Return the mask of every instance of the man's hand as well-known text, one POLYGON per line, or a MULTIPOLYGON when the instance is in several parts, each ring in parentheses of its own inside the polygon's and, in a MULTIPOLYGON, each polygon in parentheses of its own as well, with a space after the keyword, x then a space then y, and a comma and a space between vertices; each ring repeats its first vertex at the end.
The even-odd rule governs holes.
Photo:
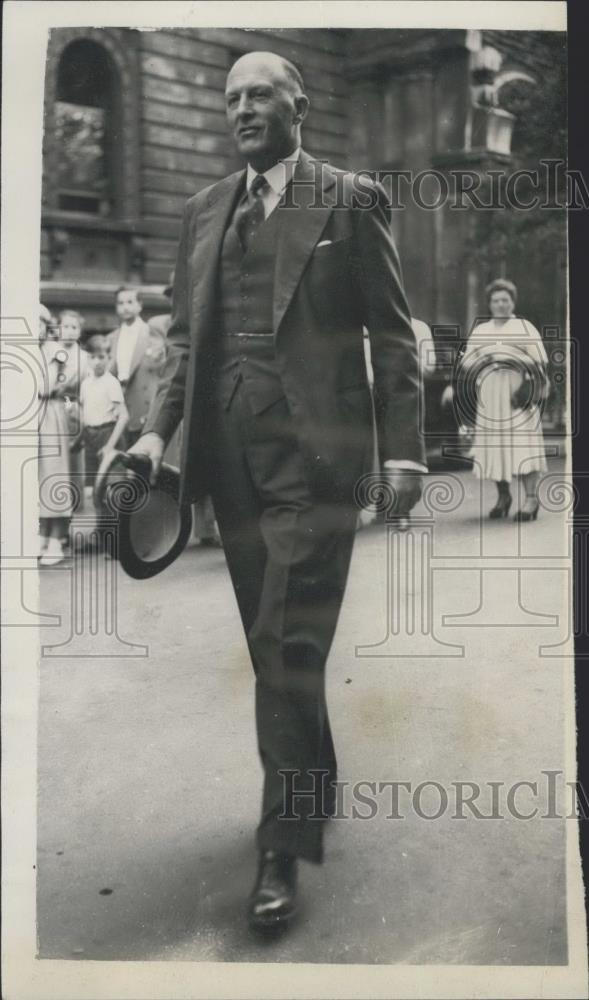
POLYGON ((408 530, 410 520, 409 516, 411 510, 420 499, 422 492, 422 476, 419 472, 409 469, 385 467, 382 471, 383 484, 387 486, 391 494, 392 505, 387 512, 387 519, 391 520, 399 530, 404 531, 408 530))
POLYGON ((115 448, 107 444, 97 451, 97 455, 100 460, 100 465, 106 467, 108 466, 115 455, 116 455, 117 451, 115 448))
POLYGON ((127 453, 147 456, 151 461, 150 485, 154 486, 156 481, 162 461, 165 448, 165 442, 156 432, 148 432, 140 437, 131 448, 129 448, 127 453))

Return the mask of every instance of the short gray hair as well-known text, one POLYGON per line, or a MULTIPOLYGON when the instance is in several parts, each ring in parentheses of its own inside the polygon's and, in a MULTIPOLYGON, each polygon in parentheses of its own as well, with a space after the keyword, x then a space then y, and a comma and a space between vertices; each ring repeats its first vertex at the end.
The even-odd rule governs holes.
POLYGON ((304 93, 304 83, 303 78, 299 70, 293 62, 281 56, 282 63, 286 74, 301 93, 304 93))

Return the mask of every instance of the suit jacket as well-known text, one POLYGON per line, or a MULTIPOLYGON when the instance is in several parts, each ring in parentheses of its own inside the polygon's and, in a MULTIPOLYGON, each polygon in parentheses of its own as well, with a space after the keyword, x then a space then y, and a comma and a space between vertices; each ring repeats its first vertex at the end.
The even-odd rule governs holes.
POLYGON ((158 336, 165 340, 168 331, 171 324, 171 313, 166 313, 164 314, 160 314, 150 317, 147 323, 150 331, 156 336, 158 336))
MULTIPOLYGON (((151 330, 147 323, 141 321, 139 332, 131 360, 129 377, 124 390, 125 401, 129 414, 128 430, 135 431, 142 428, 156 393, 165 358, 165 339, 159 332, 151 330)), ((117 352, 121 328, 117 328, 110 336, 111 359, 110 370, 118 379, 117 352)))
MULTIPOLYGON (((313 160, 302 150, 288 194, 296 206, 285 209, 277 241, 273 310, 275 354, 283 389, 296 427, 311 489, 349 501, 358 478, 372 462, 373 414, 363 346, 363 327, 368 327, 374 374, 374 405, 381 461, 400 458, 425 463, 420 427, 421 389, 415 337, 403 288, 399 260, 390 229, 390 215, 384 190, 367 177, 361 177, 362 189, 354 200, 355 176, 313 160)), ((183 500, 190 501, 206 493, 210 412, 215 388, 219 257, 224 233, 246 180, 243 170, 198 193, 186 204, 177 258, 172 304, 172 320, 167 339, 167 363, 144 431, 155 431, 168 441, 183 416, 184 429, 181 463, 183 500)))

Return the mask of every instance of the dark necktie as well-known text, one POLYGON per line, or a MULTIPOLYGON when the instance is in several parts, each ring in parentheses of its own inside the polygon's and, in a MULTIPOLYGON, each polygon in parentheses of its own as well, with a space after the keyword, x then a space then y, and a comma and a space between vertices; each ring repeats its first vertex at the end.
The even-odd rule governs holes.
POLYGON ((263 175, 257 174, 250 187, 241 200, 236 209, 234 223, 244 251, 250 246, 259 226, 265 220, 264 205, 262 196, 268 187, 268 182, 263 175))

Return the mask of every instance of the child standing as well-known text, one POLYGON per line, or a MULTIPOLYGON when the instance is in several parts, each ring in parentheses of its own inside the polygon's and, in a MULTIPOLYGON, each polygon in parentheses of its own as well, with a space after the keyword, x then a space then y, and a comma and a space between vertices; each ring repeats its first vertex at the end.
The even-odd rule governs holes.
MULTIPOLYGON (((100 334, 96 334, 90 337, 86 345, 89 372, 80 387, 80 418, 81 432, 78 440, 74 445, 74 449, 83 444, 85 461, 86 485, 94 488, 100 464, 110 450, 115 449, 126 427, 129 417, 120 383, 109 370, 109 353, 107 336, 100 334)), ((100 538, 102 533, 103 511, 94 498, 97 520, 97 529, 100 538)))
MULTIPOLYGON (((75 508, 78 491, 70 456, 70 443, 78 428, 78 399, 80 382, 85 373, 85 356, 78 345, 83 321, 79 314, 66 309, 59 317, 59 336, 57 341, 43 339, 42 344, 46 373, 43 387, 39 394, 45 403, 39 434, 40 565, 47 567, 57 565, 65 558, 64 545, 69 538, 69 525, 75 508)), ((43 322, 46 335, 48 322, 45 318, 43 322)))

